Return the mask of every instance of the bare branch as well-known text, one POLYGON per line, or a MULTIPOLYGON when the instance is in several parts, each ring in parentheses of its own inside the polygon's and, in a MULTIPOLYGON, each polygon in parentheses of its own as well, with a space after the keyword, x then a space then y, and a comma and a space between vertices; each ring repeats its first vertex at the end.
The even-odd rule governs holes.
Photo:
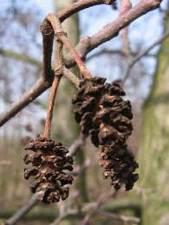
POLYGON ((104 4, 110 5, 116 0, 81 0, 77 2, 76 2, 68 7, 68 8, 62 10, 57 13, 57 16, 60 20, 62 22, 67 18, 74 14, 74 13, 78 13, 77 12, 90 7, 92 6, 104 4))
POLYGON ((51 84, 47 82, 44 82, 44 79, 43 81, 41 77, 32 88, 27 92, 15 103, 13 105, 9 110, 3 113, 0 117, 0 126, 1 126, 7 122, 10 119, 14 116, 26 106, 35 99, 47 89, 51 84))
POLYGON ((50 90, 48 101, 48 108, 47 117, 45 123, 44 131, 43 136, 49 138, 50 136, 51 131, 51 127, 53 115, 53 110, 54 108, 56 95, 57 93, 61 78, 63 74, 63 58, 62 53, 63 45, 60 41, 56 39, 56 52, 55 56, 54 73, 54 78, 51 89, 50 90))
POLYGON ((64 67, 63 69, 63 73, 64 77, 66 77, 77 89, 79 86, 79 80, 75 74, 73 74, 73 72, 68 69, 64 67))
POLYGON ((86 214, 84 218, 79 224, 80 225, 87 225, 92 216, 99 208, 105 204, 106 201, 107 203, 107 200, 112 198, 116 193, 116 190, 114 193, 110 192, 111 193, 102 194, 104 195, 99 196, 95 203, 93 204, 91 208, 89 207, 90 208, 86 210, 85 208, 82 210, 86 212, 86 214))
POLYGON ((75 140, 73 144, 69 147, 69 153, 71 156, 75 155, 78 150, 79 152, 79 148, 80 150, 83 145, 84 147, 86 137, 82 134, 80 134, 78 139, 75 140))
MULTIPOLYGON (((150 11, 159 7, 161 1, 153 0, 144 0, 142 1, 141 1, 124 15, 123 16, 119 16, 116 20, 111 23, 110 23, 105 26, 98 32, 92 36, 90 37, 82 38, 77 46, 77 50, 82 58, 86 56, 86 54, 103 43, 110 40, 116 36, 117 36, 120 30, 141 16, 145 14, 150 11)), ((70 67, 74 62, 71 57, 70 57, 66 59, 66 65, 70 67)))
POLYGON ((26 204, 20 209, 10 218, 6 221, 4 225, 14 225, 29 212, 38 202, 39 196, 43 193, 36 193, 36 194, 32 196, 32 197, 27 204, 26 204))
MULTIPOLYGON (((116 20, 111 23, 107 24, 105 27, 95 34, 93 36, 81 39, 81 40, 77 46, 77 50, 79 55, 83 58, 87 55, 86 54, 99 45, 111 39, 117 35, 120 30, 139 17, 152 10, 158 7, 163 0, 142 0, 134 7, 130 10, 123 16, 119 16, 116 20)), ((24 98, 22 98, 20 103, 15 104, 7 113, 7 115, 1 116, 0 123, 0 127, 11 118, 14 116, 22 109, 49 87, 53 78, 52 74, 51 63, 51 58, 53 42, 53 30, 49 22, 45 19, 42 26, 43 27, 42 31, 43 35, 44 51, 44 65, 43 82, 41 79, 41 83, 39 86, 39 80, 38 83, 37 88, 33 87, 34 92, 30 91, 25 94, 24 98)), ((107 0, 102 1, 90 0, 92 1, 87 0, 83 1, 82 0, 73 4, 68 8, 58 14, 60 21, 62 21, 74 13, 87 7, 99 4, 111 4, 113 1, 105 1, 107 0)), ((65 62, 67 67, 72 67, 75 62, 72 57, 68 57, 65 62)))
MULTIPOLYGON (((102 56, 103 55, 107 55, 111 56, 114 55, 118 55, 125 58, 126 57, 128 57, 124 51, 119 49, 112 49, 104 48, 99 51, 93 54, 88 57, 87 56, 87 61, 89 61, 95 58, 96 57, 102 56)), ((149 52, 144 55, 147 57, 155 57, 155 54, 150 54, 149 52)), ((131 52, 131 54, 130 52, 131 56, 136 57, 136 55, 139 53, 135 52, 131 52)))
POLYGON ((101 210, 97 210, 97 213, 101 214, 103 216, 108 217, 112 219, 114 220, 112 221, 119 221, 123 223, 123 224, 130 223, 134 224, 138 224, 140 223, 140 219, 139 218, 123 215, 119 215, 108 212, 101 210))
POLYGON ((137 62, 146 55, 147 55, 149 51, 150 51, 155 47, 160 44, 167 38, 169 37, 169 31, 167 31, 163 36, 158 39, 152 44, 147 48, 144 50, 133 59, 131 63, 129 63, 126 73, 123 79, 123 84, 125 83, 130 76, 131 72, 132 69, 137 62))
POLYGON ((40 67, 42 66, 41 62, 34 58, 22 53, 18 53, 11 50, 5 49, 0 48, 0 55, 7 58, 12 58, 16 60, 24 62, 35 66, 40 67))
MULTIPOLYGON (((40 95, 47 89, 51 86, 53 77, 51 65, 51 59, 53 42, 53 38, 54 36, 52 28, 48 21, 45 19, 42 26, 43 27, 42 31, 43 37, 43 52, 44 56, 43 60, 44 66, 44 70, 42 75, 42 79, 39 79, 30 91, 26 92, 25 95, 6 112, 1 115, 0 120, 0 126, 1 126, 13 117, 26 106, 40 95)), ((69 8, 63 10, 58 13, 58 16, 61 21, 64 21, 65 19, 78 11, 94 5, 101 4, 111 4, 112 1, 104 0, 99 0, 101 1, 95 0, 86 0, 84 1, 80 1, 71 5, 69 8)), ((64 71, 67 73, 68 75, 68 71, 64 71)))
POLYGON ((77 64, 82 75, 84 79, 87 78, 85 79, 92 77, 92 75, 83 62, 77 52, 74 48, 71 43, 67 37, 67 36, 63 30, 59 20, 57 17, 51 14, 50 13, 47 17, 47 19, 50 23, 52 27, 54 32, 57 37, 64 45, 70 52, 74 60, 77 64))

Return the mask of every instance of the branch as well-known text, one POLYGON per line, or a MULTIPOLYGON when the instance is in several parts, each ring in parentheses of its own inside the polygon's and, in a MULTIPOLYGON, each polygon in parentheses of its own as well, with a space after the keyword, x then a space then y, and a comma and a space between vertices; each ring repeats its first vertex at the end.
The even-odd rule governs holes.
POLYGON ((123 84, 125 83, 130 76, 131 72, 132 69, 137 62, 146 55, 155 47, 160 44, 167 38, 169 37, 169 31, 167 31, 163 36, 158 39, 152 44, 147 48, 144 50, 133 59, 131 63, 129 63, 126 73, 123 79, 123 84))
POLYGON ((79 150, 79 148, 80 150, 83 145, 84 147, 86 137, 82 134, 79 135, 79 136, 69 148, 69 155, 74 156, 79 150))
MULTIPOLYGON (((102 48, 104 49, 100 49, 98 52, 94 53, 88 57, 87 56, 87 61, 93 60, 96 56, 97 57, 104 55, 110 55, 108 56, 116 55, 120 55, 120 56, 125 58, 128 57, 124 51, 119 49, 112 49, 102 48)), ((144 55, 147 57, 155 57, 155 55, 154 54, 150 54, 149 52, 144 55)), ((131 56, 135 57, 139 54, 136 52, 131 52, 131 54, 130 52, 131 56)))
POLYGON ((42 194, 40 193, 36 193, 36 194, 32 196, 32 197, 27 204, 26 204, 19 210, 10 218, 6 221, 4 225, 14 225, 22 218, 37 204, 39 200, 38 200, 40 195, 42 194))
POLYGON ((66 77, 78 90, 79 84, 79 80, 75 74, 73 74, 73 72, 68 69, 64 67, 63 69, 63 73, 64 77, 66 77))
POLYGON ((103 4, 110 5, 114 2, 116 1, 114 0, 81 0, 77 2, 76 2, 65 9, 62 10, 58 12, 56 16, 60 19, 61 23, 62 22, 67 18, 71 16, 75 13, 77 13, 77 12, 90 7, 92 6, 99 5, 103 4))
POLYGON ((119 215, 108 212, 101 210, 97 210, 98 213, 103 216, 108 217, 114 220, 115 221, 119 221, 123 223, 123 224, 127 224, 129 223, 134 224, 138 224, 140 223, 140 219, 139 218, 123 215, 119 215))
POLYGON ((44 81, 41 77, 32 88, 27 92, 15 103, 13 105, 7 112, 3 113, 0 117, 0 126, 1 126, 7 122, 7 121, 13 117, 26 106, 35 99, 47 89, 51 84, 47 82, 44 82, 44 81))
POLYGON ((70 51, 71 55, 79 68, 80 71, 84 79, 87 79, 92 77, 92 75, 85 65, 77 52, 74 48, 71 43, 67 37, 67 34, 64 32, 60 22, 58 18, 58 17, 55 16, 51 14, 50 13, 47 17, 48 23, 49 21, 51 25, 55 35, 56 35, 59 40, 63 43, 66 48, 70 51))
POLYGON ((44 131, 43 136, 48 138, 50 137, 53 114, 53 111, 55 103, 55 101, 57 93, 61 78, 63 74, 63 58, 62 53, 63 45, 60 41, 56 39, 56 45, 55 50, 56 52, 55 57, 54 74, 54 78, 51 89, 50 90, 48 101, 48 108, 47 117, 45 123, 44 131))
POLYGON ((103 194, 100 196, 98 198, 94 204, 92 205, 91 206, 93 207, 90 207, 90 204, 88 209, 87 207, 87 211, 85 208, 81 211, 85 211, 86 213, 86 214, 83 219, 79 224, 80 225, 87 225, 89 221, 93 215, 99 208, 105 204, 106 201, 107 203, 107 200, 111 199, 113 195, 114 196, 117 193, 115 192, 113 193, 109 193, 103 194))
MULTIPOLYGON (((148 12, 158 7, 163 0, 142 0, 134 7, 130 10, 124 15, 119 17, 113 22, 108 24, 101 30, 95 34, 93 36, 81 39, 79 43, 76 48, 79 55, 83 58, 87 55, 86 54, 99 45, 111 39, 117 35, 120 30, 139 17, 148 12)), ((44 44, 44 60, 45 64, 44 70, 43 77, 45 84, 41 84, 41 87, 38 86, 38 91, 34 88, 35 94, 32 94, 34 98, 33 99, 37 97, 51 85, 52 75, 52 71, 50 63, 51 59, 53 40, 53 30, 49 22, 45 19, 42 25, 43 29, 43 33, 44 37, 43 36, 44 44)), ((101 4, 109 4, 113 1, 109 1, 103 0, 105 1, 87 0, 81 0, 73 4, 68 8, 64 10, 57 14, 61 22, 68 17, 74 13, 78 11, 94 5, 101 4)), ((23 99, 21 104, 17 103, 17 108, 13 108, 8 111, 8 116, 5 115, 1 117, 0 122, 0 127, 11 118, 16 115, 19 111, 31 102, 29 99, 30 95, 29 92, 25 94, 29 97, 23 99)), ((72 67, 75 63, 72 57, 67 57, 65 62, 67 67, 72 67)))
MULTIPOLYGON (((43 36, 43 59, 44 69, 43 73, 42 78, 38 80, 34 86, 33 85, 32 89, 25 93, 26 94, 5 113, 3 113, 0 117, 0 126, 1 126, 13 117, 26 106, 40 95, 51 86, 53 77, 51 65, 51 59, 53 42, 53 38, 54 36, 52 28, 48 21, 45 19, 42 26, 43 28, 42 32, 43 36)), ((63 22, 66 18, 79 11, 88 7, 99 4, 111 4, 112 1, 104 0, 82 0, 78 2, 73 4, 69 7, 59 12, 58 15, 59 19, 63 22)), ((63 73, 68 74, 67 70, 63 73)), ((70 79, 74 81, 75 81, 75 79, 70 79)), ((72 74, 71 73, 71 78, 72 78, 72 74)))
POLYGON ((11 58, 12 58, 16 60, 24 62, 38 67, 42 67, 42 65, 40 61, 36 60, 36 59, 24 54, 15 52, 14 51, 0 48, 0 55, 4 57, 11 58))
MULTIPOLYGON (((125 210, 129 211, 129 210, 134 212, 134 214, 138 214, 141 215, 141 205, 138 203, 133 203, 130 198, 129 202, 118 200, 118 202, 115 201, 111 202, 111 205, 103 207, 102 210, 115 214, 125 210)), ((58 216, 59 216, 57 211, 50 210, 48 211, 41 210, 36 212, 36 209, 35 212, 25 214, 24 219, 25 220, 34 221, 36 220, 45 222, 43 221, 47 221, 46 222, 52 221, 57 218, 55 217, 58 216)), ((5 210, 1 209, 0 213, 0 217, 5 219, 11 217, 14 213, 14 211, 9 209, 5 210)), ((73 210, 72 208, 71 215, 69 214, 63 219, 72 218, 80 218, 82 217, 77 210, 73 217, 73 210)), ((90 204, 92 203, 87 203, 84 205, 90 204)), ((22 217, 20 220, 21 220, 24 218, 22 217)))
MULTIPOLYGON (((120 30, 126 26, 127 26, 132 22, 146 13, 159 7, 159 6, 162 1, 158 0, 142 0, 134 7, 130 10, 124 15, 123 16, 119 16, 116 20, 111 23, 110 23, 105 26, 98 32, 92 36, 84 38, 82 38, 76 48, 81 58, 85 58, 86 54, 103 43, 110 40, 116 36, 117 36, 120 30)), ((66 58, 66 63, 67 67, 71 67, 74 63, 73 59, 70 56, 66 58)))

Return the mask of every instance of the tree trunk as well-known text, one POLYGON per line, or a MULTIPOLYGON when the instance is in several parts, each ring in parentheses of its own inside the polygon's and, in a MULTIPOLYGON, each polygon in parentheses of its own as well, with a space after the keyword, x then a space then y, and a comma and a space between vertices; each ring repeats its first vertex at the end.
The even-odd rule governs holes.
MULTIPOLYGON (((140 168, 140 182, 142 197, 143 210, 143 214, 142 223, 145 225, 169 225, 169 157, 169 62, 168 64, 169 56, 169 52, 167 51, 169 44, 169 38, 163 42, 160 48, 158 55, 157 61, 157 65, 151 92, 147 100, 144 105, 143 112, 143 133, 141 143, 141 148, 139 152, 140 168)), ((164 30, 168 30, 169 26, 169 14, 167 14, 165 18, 164 26, 164 30)))

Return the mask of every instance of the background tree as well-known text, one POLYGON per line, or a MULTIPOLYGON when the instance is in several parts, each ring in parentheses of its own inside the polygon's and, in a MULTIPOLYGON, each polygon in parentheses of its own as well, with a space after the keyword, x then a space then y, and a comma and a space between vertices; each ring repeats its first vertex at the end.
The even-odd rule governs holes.
MULTIPOLYGON (((167 37, 162 44, 159 50, 157 58, 157 63, 152 86, 150 93, 147 99, 144 104, 143 112, 142 137, 140 145, 140 150, 139 155, 140 163, 141 187, 141 196, 143 207, 143 224, 167 224, 169 216, 168 211, 168 186, 169 188, 168 179, 168 145, 168 83, 169 76, 168 59, 168 48, 169 40, 167 37)), ((166 10, 164 18, 164 33, 168 32, 169 19, 168 10, 166 10)))

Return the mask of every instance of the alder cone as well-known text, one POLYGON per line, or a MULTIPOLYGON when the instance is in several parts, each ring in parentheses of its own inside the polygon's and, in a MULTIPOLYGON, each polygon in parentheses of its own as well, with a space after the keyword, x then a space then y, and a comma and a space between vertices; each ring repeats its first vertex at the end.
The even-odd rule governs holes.
POLYGON ((73 160, 71 156, 67 156, 68 151, 61 143, 57 143, 53 140, 43 137, 39 137, 36 139, 31 141, 26 145, 25 150, 29 152, 24 156, 24 161, 27 166, 24 170, 24 175, 25 179, 29 179, 31 184, 31 190, 33 193, 42 191, 43 193, 41 201, 45 203, 52 203, 57 202, 61 199, 64 200, 68 197, 69 193, 69 186, 73 181, 73 177, 69 174, 73 169, 73 160))
POLYGON ((104 147, 101 148, 100 157, 100 164, 104 169, 104 175, 105 179, 109 178, 111 179, 111 183, 117 191, 119 189, 124 185, 125 185, 125 189, 128 190, 132 189, 134 184, 138 179, 138 174, 134 173, 134 172, 138 167, 138 166, 137 162, 135 162, 133 154, 127 149, 127 145, 116 145, 112 146, 104 147))
POLYGON ((125 94, 125 93, 120 84, 120 82, 116 81, 110 84, 105 82, 106 79, 98 77, 94 77, 94 78, 83 80, 80 83, 78 92, 73 102, 75 117, 76 121, 80 124, 82 134, 89 135, 93 144, 97 147, 101 147, 100 157, 101 165, 105 170, 104 174, 105 178, 110 177, 112 181, 112 185, 117 189, 121 188, 122 185, 125 185, 127 191, 133 187, 134 182, 138 179, 138 175, 133 173, 138 166, 138 165, 134 160, 134 158, 128 149, 126 143, 127 139, 131 134, 133 129, 131 120, 133 116, 130 102, 122 98, 125 94), (121 150, 124 153, 117 156, 121 150), (107 157, 108 154, 112 157, 107 157), (121 168, 125 167, 125 169, 121 168))

